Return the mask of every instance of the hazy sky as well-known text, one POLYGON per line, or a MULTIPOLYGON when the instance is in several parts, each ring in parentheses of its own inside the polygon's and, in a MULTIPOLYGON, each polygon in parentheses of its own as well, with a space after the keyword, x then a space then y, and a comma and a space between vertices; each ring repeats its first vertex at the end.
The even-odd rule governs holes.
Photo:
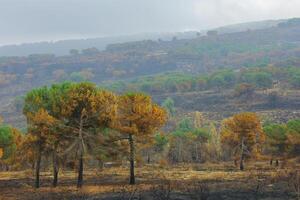
POLYGON ((201 30, 229 24, 267 19, 275 19, 295 17, 300 17, 300 0, 0 0, 0 45, 7 44, 35 41, 93 37, 99 36, 120 35, 147 32, 168 32, 190 30, 201 30))

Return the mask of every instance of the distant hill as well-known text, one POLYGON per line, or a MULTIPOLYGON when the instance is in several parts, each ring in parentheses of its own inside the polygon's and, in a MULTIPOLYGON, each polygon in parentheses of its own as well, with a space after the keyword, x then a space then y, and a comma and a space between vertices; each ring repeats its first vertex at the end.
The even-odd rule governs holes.
POLYGON ((0 46, 0 56, 27 56, 33 54, 54 54, 58 56, 68 55, 71 49, 76 49, 80 50, 88 48, 94 47, 100 50, 104 50, 108 44, 130 42, 134 41, 147 40, 159 40, 157 39, 166 40, 170 40, 174 37, 180 39, 184 39, 195 38, 197 34, 193 30, 188 32, 176 33, 149 33, 130 35, 118 36, 95 38, 66 40, 64 40, 53 42, 46 42, 28 43, 17 45, 12 45, 0 46))
POLYGON ((230 25, 225 26, 214 29, 215 30, 216 30, 220 33, 228 33, 241 32, 249 30, 255 30, 264 29, 268 28, 275 27, 279 24, 285 22, 289 20, 287 19, 281 19, 279 20, 271 20, 259 21, 243 23, 230 25))
MULTIPOLYGON (((33 54, 54 54, 58 56, 67 55, 71 49, 76 49, 80 50, 92 47, 94 47, 100 50, 104 50, 108 44, 130 42, 144 40, 170 40, 175 37, 178 39, 189 39, 197 37, 198 32, 194 31, 187 31, 189 32, 177 33, 149 33, 130 35, 118 36, 84 39, 64 40, 53 42, 47 42, 29 43, 17 45, 8 45, 0 47, 0 56, 27 56, 33 54)), ((275 26, 279 23, 286 21, 287 20, 267 20, 265 21, 253 22, 231 25, 218 28, 215 29, 221 34, 228 33, 240 32, 248 30, 253 30, 269 28, 275 26)), ((199 31, 200 35, 205 35, 207 31, 199 31)))
MULTIPOLYGON (((198 95, 199 90, 221 89, 225 86, 232 90, 236 85, 244 82, 254 84, 261 83, 260 88, 271 88, 273 82, 280 81, 286 88, 300 88, 300 19, 291 19, 267 28, 230 33, 219 33, 215 31, 211 31, 206 35, 193 32, 185 33, 165 39, 146 40, 109 44, 105 49, 87 48, 80 51, 75 50, 64 56, 59 56, 51 54, 34 54, 27 56, 0 57, 0 115, 4 116, 6 122, 20 125, 24 121, 21 114, 20 100, 15 98, 24 94, 33 88, 68 80, 77 82, 86 80, 94 82, 102 86, 110 85, 119 91, 139 89, 155 95, 172 95, 167 93, 177 92, 176 96, 189 91, 198 95), (271 71, 262 71, 261 68, 268 68, 273 66, 278 67, 271 71), (238 81, 232 82, 234 76, 238 81), (211 76, 201 76, 207 74, 211 76)), ((203 104, 197 102, 188 105, 194 105, 193 109, 203 109, 203 104)), ((299 98, 296 94, 292 102, 298 102, 299 98)), ((259 105, 254 109, 266 109, 259 105)), ((297 109, 299 104, 291 104, 297 109)), ((299 93, 298 89, 293 94, 299 93)), ((207 94, 201 91, 201 95, 207 94)), ((215 101, 212 96, 211 102, 215 101)), ((182 106, 187 104, 183 101, 182 106)), ((264 100, 270 98, 266 96, 264 100)))

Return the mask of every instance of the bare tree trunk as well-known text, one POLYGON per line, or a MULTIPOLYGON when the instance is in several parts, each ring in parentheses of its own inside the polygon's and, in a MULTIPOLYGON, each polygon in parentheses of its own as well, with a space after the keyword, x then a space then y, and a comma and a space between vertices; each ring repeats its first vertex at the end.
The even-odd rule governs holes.
POLYGON ((178 146, 178 162, 183 162, 182 155, 181 145, 181 141, 180 139, 178 146))
POLYGON ((276 167, 280 166, 279 165, 279 161, 280 160, 276 159, 276 167))
POLYGON ((241 155, 240 164, 240 170, 244 170, 244 154, 241 155))
POLYGON ((35 168, 35 166, 36 162, 35 164, 34 160, 31 164, 31 168, 33 172, 35 168))
POLYGON ((196 156, 195 160, 196 158, 196 163, 200 162, 199 161, 199 156, 198 149, 198 145, 196 142, 195 147, 195 152, 196 156))
POLYGON ((35 188, 39 188, 40 186, 40 171, 41 155, 41 149, 40 145, 39 145, 37 153, 36 163, 35 170, 35 188))
POLYGON ((130 154, 129 161, 130 159, 130 182, 128 182, 132 185, 136 184, 135 183, 135 176, 134 167, 135 153, 134 142, 133 137, 130 133, 129 138, 130 154))
POLYGON ((81 188, 83 183, 83 156, 81 152, 79 160, 78 177, 77 182, 77 188, 81 188))
POLYGON ((53 161, 53 184, 52 182, 53 187, 56 187, 58 182, 58 169, 57 156, 55 151, 53 151, 53 159, 52 157, 53 161))
POLYGON ((147 155, 147 162, 149 165, 151 161, 150 157, 150 154, 148 150, 147 155))
POLYGON ((79 156, 78 175, 77 184, 77 188, 81 188, 83 183, 83 158, 84 148, 84 144, 82 132, 83 126, 83 114, 80 119, 79 130, 79 143, 80 141, 79 148, 79 156))
POLYGON ((240 164, 240 170, 244 170, 244 138, 242 138, 242 144, 240 145, 242 145, 241 149, 240 164))

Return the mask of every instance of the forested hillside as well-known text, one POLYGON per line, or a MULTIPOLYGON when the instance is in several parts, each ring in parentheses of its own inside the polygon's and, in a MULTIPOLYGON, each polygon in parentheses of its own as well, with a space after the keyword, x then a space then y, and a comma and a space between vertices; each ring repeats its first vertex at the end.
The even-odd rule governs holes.
POLYGON ((223 34, 216 31, 209 31, 207 35, 195 34, 195 39, 183 39, 175 37, 171 40, 148 40, 108 45, 106 49, 102 50, 92 47, 81 50, 74 49, 70 50, 70 55, 64 56, 57 56, 50 54, 38 54, 25 57, 0 57, 0 93, 1 97, 0 115, 4 115, 5 121, 21 127, 24 121, 22 117, 22 95, 34 87, 65 81, 92 81, 103 87, 119 92, 130 91, 141 91, 151 94, 158 103, 162 102, 168 97, 174 98, 176 106, 186 109, 213 112, 228 110, 232 112, 242 110, 261 111, 279 109, 286 113, 290 113, 286 110, 293 109, 295 116, 299 116, 300 58, 300 19, 293 19, 279 23, 276 27, 223 34), (250 104, 245 101, 253 98, 250 104), (187 94, 191 98, 185 98, 187 94), (236 106, 238 101, 240 106, 236 106))

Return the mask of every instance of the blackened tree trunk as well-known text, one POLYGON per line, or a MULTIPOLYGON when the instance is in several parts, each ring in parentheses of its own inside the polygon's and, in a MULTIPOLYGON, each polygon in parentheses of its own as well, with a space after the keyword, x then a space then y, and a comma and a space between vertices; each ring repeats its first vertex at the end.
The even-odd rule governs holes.
POLYGON ((271 158, 270 163, 271 167, 273 163, 273 159, 271 158))
POLYGON ((244 154, 241 155, 240 164, 240 170, 244 170, 244 154))
POLYGON ((276 167, 280 166, 279 165, 279 161, 280 160, 276 159, 276 167))
POLYGON ((36 164, 35 169, 35 188, 39 188, 40 186, 40 172, 41 156, 41 147, 39 146, 37 150, 36 164))
POLYGON ((135 178, 134 167, 135 153, 134 142, 133 137, 130 133, 129 138, 130 154, 129 158, 130 162, 130 182, 128 182, 132 185, 136 184, 135 183, 135 178))
POLYGON ((77 184, 77 188, 81 188, 83 183, 83 157, 82 152, 79 158, 79 162, 78 175, 77 184))
POLYGON ((245 153, 244 150, 245 152, 244 143, 244 138, 242 138, 241 147, 240 163, 240 170, 244 170, 244 157, 245 153))
POLYGON ((55 150, 53 153, 53 159, 52 157, 53 161, 53 184, 52 182, 53 187, 56 187, 58 182, 58 169, 57 156, 55 150))
POLYGON ((199 154, 198 149, 198 145, 196 142, 195 147, 195 160, 197 164, 199 161, 199 154))
POLYGON ((150 154, 148 150, 147 155, 147 162, 149 165, 151 161, 150 157, 150 154))
POLYGON ((79 156, 78 175, 77 184, 77 188, 81 188, 83 183, 83 161, 84 147, 82 131, 83 129, 83 121, 84 115, 81 115, 79 127, 79 142, 80 140, 79 149, 79 156))

